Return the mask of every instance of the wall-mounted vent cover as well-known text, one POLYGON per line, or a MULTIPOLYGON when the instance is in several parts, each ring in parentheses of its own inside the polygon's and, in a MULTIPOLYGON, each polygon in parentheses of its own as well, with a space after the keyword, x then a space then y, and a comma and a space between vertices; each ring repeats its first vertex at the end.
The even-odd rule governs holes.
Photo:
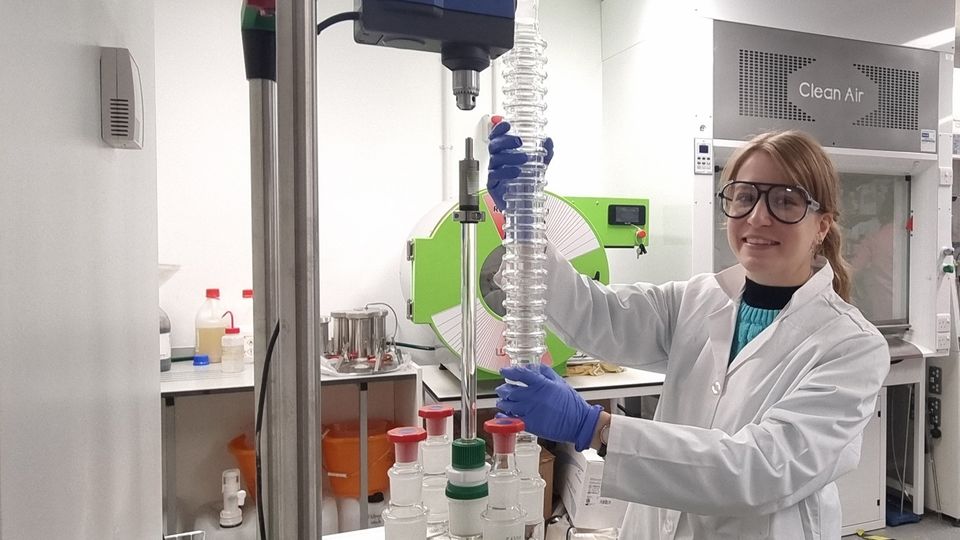
POLYGON ((755 50, 739 49, 739 115, 746 116, 791 120, 807 122, 816 121, 788 99, 788 79, 790 74, 801 69, 815 60, 814 58, 766 52, 755 50))
POLYGON ((143 114, 142 91, 139 70, 129 51, 123 48, 111 48, 105 47, 101 49, 100 69, 101 91, 101 138, 112 147, 128 149, 141 149, 143 144, 143 114))
POLYGON ((855 64, 855 67, 876 84, 878 88, 878 108, 869 114, 853 123, 858 126, 875 127, 908 130, 918 130, 919 73, 915 70, 897 69, 873 65, 855 64))

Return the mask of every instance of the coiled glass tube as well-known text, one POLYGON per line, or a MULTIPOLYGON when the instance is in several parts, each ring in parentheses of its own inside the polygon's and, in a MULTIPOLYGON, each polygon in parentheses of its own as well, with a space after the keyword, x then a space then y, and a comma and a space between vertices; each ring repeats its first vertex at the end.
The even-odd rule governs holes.
POLYGON ((546 243, 544 177, 545 170, 544 129, 547 122, 545 114, 546 44, 540 35, 538 21, 538 0, 519 0, 516 14, 514 48, 504 56, 504 107, 512 128, 511 133, 521 138, 523 151, 530 158, 521 168, 520 178, 509 186, 504 196, 505 234, 504 280, 505 302, 505 350, 513 365, 537 365, 546 350, 544 333, 546 293, 545 247, 546 243))

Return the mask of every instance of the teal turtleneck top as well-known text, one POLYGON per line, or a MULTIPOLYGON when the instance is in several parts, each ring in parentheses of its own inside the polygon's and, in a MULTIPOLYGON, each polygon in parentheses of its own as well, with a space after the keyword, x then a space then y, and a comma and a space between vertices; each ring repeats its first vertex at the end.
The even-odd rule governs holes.
POLYGON ((738 353, 753 339, 769 326, 789 301, 794 293, 800 286, 785 287, 761 285, 747 278, 743 294, 739 308, 729 361, 732 362, 738 353))

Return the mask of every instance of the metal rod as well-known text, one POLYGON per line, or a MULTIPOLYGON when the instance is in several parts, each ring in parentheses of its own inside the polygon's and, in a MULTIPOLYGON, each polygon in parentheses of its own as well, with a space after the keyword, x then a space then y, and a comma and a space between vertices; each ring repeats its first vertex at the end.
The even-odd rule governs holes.
POLYGON ((461 388, 461 437, 467 439, 475 438, 477 434, 476 413, 477 390, 475 337, 476 331, 475 315, 476 311, 476 294, 475 290, 476 278, 476 223, 463 222, 461 226, 461 297, 462 319, 461 388))
POLYGON ((176 486, 176 446, 175 397, 164 397, 164 405, 161 416, 162 444, 163 450, 162 454, 163 502, 165 512, 164 533, 169 536, 177 533, 178 512, 176 486))
POLYGON ((367 529, 369 522, 368 496, 369 488, 368 455, 369 451, 368 442, 368 387, 367 383, 360 383, 359 388, 359 442, 360 458, 359 489, 359 505, 360 529, 367 529))
MULTIPOLYGON (((263 499, 257 503, 263 506, 265 518, 269 525, 267 529, 274 535, 279 526, 276 520, 282 518, 272 510, 276 497, 275 486, 279 460, 271 458, 278 450, 279 425, 273 411, 278 410, 283 399, 279 383, 278 368, 273 370, 265 389, 261 382, 268 339, 279 318, 278 247, 278 196, 276 82, 266 79, 250 80, 251 193, 252 259, 253 264, 254 312, 255 402, 259 402, 260 393, 267 390, 267 396, 261 460, 262 465, 263 499)), ((278 353, 273 359, 279 364, 278 353)))

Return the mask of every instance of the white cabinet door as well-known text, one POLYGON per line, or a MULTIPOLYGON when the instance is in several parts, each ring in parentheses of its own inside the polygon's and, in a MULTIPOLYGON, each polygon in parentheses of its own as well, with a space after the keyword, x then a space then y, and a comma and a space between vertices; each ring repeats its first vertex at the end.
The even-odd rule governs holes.
POLYGON ((871 530, 885 527, 885 503, 886 425, 886 388, 883 388, 878 398, 875 414, 864 430, 860 464, 857 469, 848 473, 837 480, 842 508, 842 535, 855 533, 857 529, 871 530))

